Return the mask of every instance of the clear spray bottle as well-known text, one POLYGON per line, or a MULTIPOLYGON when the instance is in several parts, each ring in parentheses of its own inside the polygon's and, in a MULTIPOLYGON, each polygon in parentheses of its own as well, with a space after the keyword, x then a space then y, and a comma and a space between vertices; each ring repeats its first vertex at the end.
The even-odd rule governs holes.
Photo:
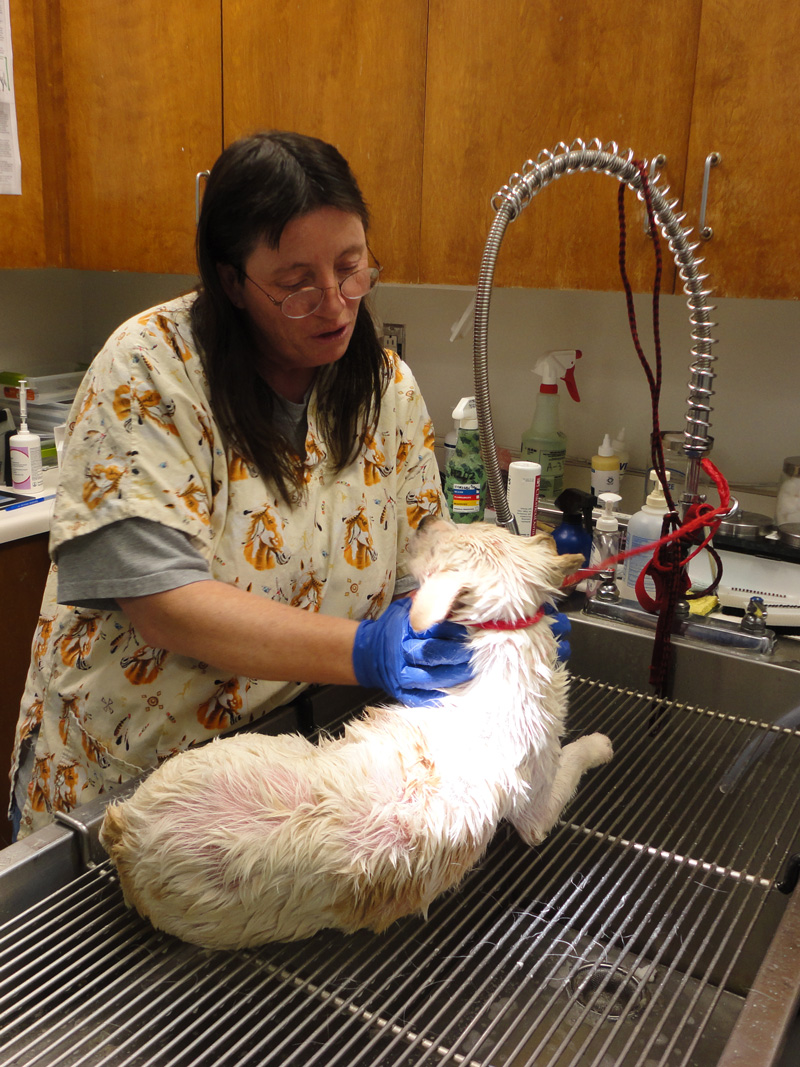
POLYGON ((575 380, 575 363, 583 354, 578 350, 550 351, 537 362, 533 372, 542 378, 532 422, 521 438, 521 459, 538 463, 541 467, 540 494, 549 500, 555 500, 562 491, 567 438, 559 426, 559 381, 564 381, 570 396, 577 403, 580 399, 575 380))

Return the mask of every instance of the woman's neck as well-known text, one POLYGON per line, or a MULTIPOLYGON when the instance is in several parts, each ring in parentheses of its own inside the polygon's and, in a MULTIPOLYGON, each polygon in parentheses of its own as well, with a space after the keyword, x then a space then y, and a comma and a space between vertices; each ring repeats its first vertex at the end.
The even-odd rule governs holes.
POLYGON ((304 403, 315 378, 315 371, 311 371, 309 375, 301 378, 295 376, 281 384, 277 384, 268 377, 267 382, 276 394, 290 403, 299 404, 304 403))
POLYGON ((283 372, 273 367, 266 367, 262 365, 258 367, 259 374, 263 379, 278 396, 292 403, 300 404, 304 402, 314 382, 317 371, 316 367, 283 372))

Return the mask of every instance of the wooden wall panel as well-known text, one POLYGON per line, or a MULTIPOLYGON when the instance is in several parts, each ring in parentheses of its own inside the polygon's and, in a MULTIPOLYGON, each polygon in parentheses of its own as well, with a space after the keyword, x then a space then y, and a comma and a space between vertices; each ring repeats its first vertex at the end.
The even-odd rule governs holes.
POLYGON ((127 0, 123 3, 109 3, 105 0, 60 0, 65 101, 66 169, 70 266, 86 269, 194 273, 194 174, 210 166, 221 150, 221 33, 219 0, 127 0))
POLYGON ((796 56, 800 39, 800 7, 792 0, 704 0, 690 143, 685 204, 694 219, 699 213, 705 160, 709 153, 718 152, 722 162, 710 172, 707 220, 715 234, 701 250, 715 295, 798 299, 800 292, 800 177, 796 157, 800 108, 800 65, 796 56))
MULTIPOLYGON (((490 198, 526 160, 564 140, 568 145, 576 138, 617 141, 621 149, 633 148, 638 158, 667 155, 666 179, 679 197, 683 190, 701 0, 676 0, 669 4, 643 4, 638 0, 559 0, 497 0, 489 6, 476 0, 430 0, 430 11, 423 195, 422 280, 474 284, 492 217, 490 198)), ((551 289, 619 289, 616 181, 600 174, 569 175, 546 188, 507 231, 495 277, 496 284, 551 289)), ((630 264, 637 288, 648 289, 652 283, 653 255, 644 234, 643 215, 630 197, 630 264)))
POLYGON ((349 161, 373 210, 371 245, 385 267, 384 280, 413 282, 419 279, 418 265, 425 86, 427 0, 407 0, 405 4, 377 3, 372 0, 298 0, 253 4, 251 0, 223 0, 224 143, 260 129, 289 129, 323 138, 336 145, 349 161))

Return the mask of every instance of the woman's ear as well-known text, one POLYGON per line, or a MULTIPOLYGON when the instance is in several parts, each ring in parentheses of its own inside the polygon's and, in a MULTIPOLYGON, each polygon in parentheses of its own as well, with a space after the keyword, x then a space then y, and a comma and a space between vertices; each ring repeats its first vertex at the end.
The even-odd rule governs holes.
POLYGON ((240 273, 232 264, 217 263, 216 268, 220 283, 225 293, 233 305, 238 308, 244 308, 244 303, 243 284, 240 273))

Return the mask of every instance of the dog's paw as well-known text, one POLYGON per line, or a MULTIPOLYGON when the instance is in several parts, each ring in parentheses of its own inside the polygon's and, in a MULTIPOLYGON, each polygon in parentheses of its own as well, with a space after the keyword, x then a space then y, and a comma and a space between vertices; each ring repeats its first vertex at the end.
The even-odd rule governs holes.
POLYGON ((549 831, 542 828, 538 825, 527 826, 516 822, 514 825, 517 832, 520 837, 525 844, 532 847, 540 846, 547 838, 549 831))
POLYGON ((583 745, 587 761, 587 768, 599 766, 608 762, 613 758, 613 748, 609 739, 606 735, 599 733, 594 733, 580 739, 583 745))

